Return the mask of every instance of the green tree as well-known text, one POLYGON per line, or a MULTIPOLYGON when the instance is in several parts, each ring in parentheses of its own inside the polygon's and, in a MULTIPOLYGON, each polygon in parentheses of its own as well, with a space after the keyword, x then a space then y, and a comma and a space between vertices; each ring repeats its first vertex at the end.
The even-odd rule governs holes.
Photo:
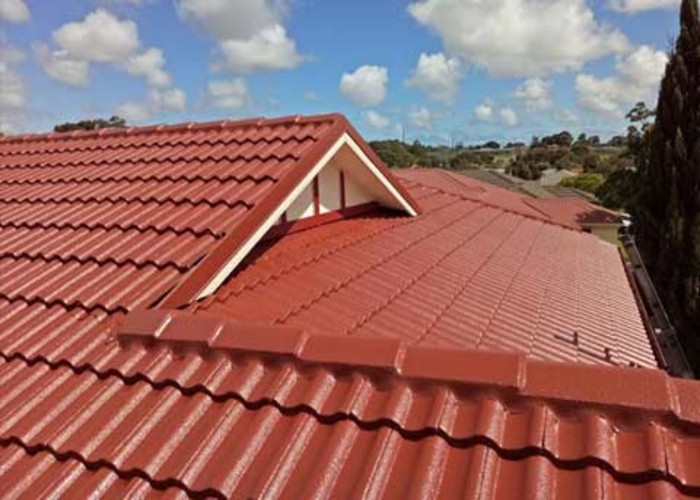
POLYGON ((601 186, 596 190, 595 195, 605 207, 615 209, 623 209, 630 210, 630 206, 638 190, 638 177, 634 171, 630 169, 620 169, 612 172, 601 186))
POLYGON ((680 32, 661 83, 654 126, 642 132, 650 137, 648 151, 644 150, 644 140, 640 142, 642 149, 638 166, 641 187, 634 209, 639 244, 655 283, 682 333, 681 337, 688 347, 700 346, 697 328, 700 324, 700 25, 697 0, 683 0, 680 9, 680 32))
POLYGON ((624 136, 620 135, 615 135, 617 136, 614 136, 609 140, 607 144, 610 146, 617 147, 624 147, 626 144, 626 139, 624 136))
POLYGON ((595 193, 601 202, 608 208, 623 208, 634 212, 635 199, 641 189, 639 176, 636 171, 642 171, 647 160, 651 129, 652 128, 646 120, 654 116, 654 112, 647 110, 645 103, 641 102, 636 104, 626 116, 632 123, 643 121, 640 131, 635 125, 629 125, 626 139, 624 140, 625 151, 606 160, 604 168, 598 167, 597 172, 602 173, 603 170, 607 176, 605 182, 595 193))
POLYGON ((654 110, 649 110, 644 102, 640 101, 627 113, 626 117, 629 121, 633 122, 643 122, 652 117, 656 115, 654 110))
POLYGON ((54 126, 54 132, 68 132, 78 130, 97 130, 107 128, 123 128, 127 126, 126 122, 123 118, 116 116, 112 116, 108 120, 100 119, 95 119, 83 120, 75 122, 68 122, 54 126))
POLYGON ((412 166, 417 160, 415 156, 410 152, 405 144, 397 140, 385 140, 383 141, 376 141, 370 142, 370 145, 385 164, 393 168, 404 168, 412 166))
POLYGON ((542 138, 540 142, 544 145, 549 146, 558 146, 567 147, 571 146, 574 141, 573 137, 571 133, 567 131, 562 131, 562 132, 548 136, 542 138))
POLYGON ((563 179, 560 183, 560 186, 578 189, 591 193, 595 193, 600 188, 604 181, 604 177, 600 174, 596 173, 584 173, 579 175, 563 179))
POLYGON ((455 156, 450 160, 449 167, 455 170, 468 169, 483 168, 491 166, 495 158, 493 154, 484 152, 464 151, 455 156))
POLYGON ((585 173, 599 173, 599 171, 602 167, 602 161, 599 155, 592 154, 587 152, 583 158, 583 168, 585 173))

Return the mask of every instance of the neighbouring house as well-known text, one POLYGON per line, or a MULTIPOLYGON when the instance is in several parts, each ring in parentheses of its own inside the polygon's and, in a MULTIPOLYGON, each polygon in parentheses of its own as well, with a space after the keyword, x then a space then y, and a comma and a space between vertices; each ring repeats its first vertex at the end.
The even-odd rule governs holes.
POLYGON ((596 196, 579 189, 556 185, 546 186, 541 185, 538 181, 526 181, 521 185, 519 187, 520 191, 537 198, 577 198, 594 203, 597 202, 596 196))
POLYGON ((522 192, 520 188, 526 181, 520 178, 508 174, 501 170, 495 169, 489 169, 483 168, 481 169, 467 169, 458 171, 460 174, 475 180, 490 184, 513 191, 522 192))
POLYGON ((455 498, 678 498, 700 494, 700 382, 671 377, 616 247, 525 202, 522 195, 441 170, 388 171, 344 117, 336 114, 0 138, 0 490, 5 497, 100 497, 193 496, 223 498, 455 498))
POLYGON ((541 186, 538 181, 525 181, 494 170, 485 170, 477 170, 461 171, 462 176, 523 194, 522 201, 532 207, 551 220, 559 224, 570 227, 579 228, 613 244, 617 244, 619 237, 619 231, 623 224, 620 214, 595 204, 596 197, 579 190, 558 186, 541 186))
POLYGON ((565 187, 558 185, 561 179, 577 175, 572 172, 565 170, 548 169, 544 171, 544 176, 539 180, 524 180, 496 169, 471 169, 458 171, 461 175, 513 191, 523 193, 538 198, 579 198, 594 203, 598 200, 595 195, 578 189, 565 187))
POLYGON ((617 244, 619 237, 619 231, 623 224, 620 214, 600 206, 593 204, 582 199, 565 197, 566 198, 542 198, 530 199, 526 202, 558 223, 572 227, 579 227, 583 230, 613 244, 617 244))
POLYGON ((541 176, 537 182, 542 186, 549 187, 558 186, 565 179, 572 177, 576 177, 576 173, 563 169, 549 168, 541 172, 541 176))

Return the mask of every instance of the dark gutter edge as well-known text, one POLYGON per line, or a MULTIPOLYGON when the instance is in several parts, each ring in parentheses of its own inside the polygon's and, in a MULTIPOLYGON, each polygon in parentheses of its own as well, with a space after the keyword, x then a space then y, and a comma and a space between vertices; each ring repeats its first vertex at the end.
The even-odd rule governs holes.
POLYGON ((653 349, 662 368, 675 377, 695 379, 695 375, 680 342, 675 328, 671 322, 642 259, 633 237, 628 234, 621 236, 621 241, 629 256, 630 262, 624 265, 634 294, 653 349))

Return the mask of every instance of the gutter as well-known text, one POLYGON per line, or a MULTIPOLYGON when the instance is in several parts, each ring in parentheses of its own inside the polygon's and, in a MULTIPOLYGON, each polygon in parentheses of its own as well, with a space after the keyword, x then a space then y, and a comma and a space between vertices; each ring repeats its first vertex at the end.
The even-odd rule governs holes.
POLYGON ((678 338, 677 332, 670 320, 645 266, 633 237, 628 234, 621 236, 621 241, 627 251, 630 262, 625 266, 647 330, 653 348, 661 366, 672 376, 690 379, 696 378, 678 338))

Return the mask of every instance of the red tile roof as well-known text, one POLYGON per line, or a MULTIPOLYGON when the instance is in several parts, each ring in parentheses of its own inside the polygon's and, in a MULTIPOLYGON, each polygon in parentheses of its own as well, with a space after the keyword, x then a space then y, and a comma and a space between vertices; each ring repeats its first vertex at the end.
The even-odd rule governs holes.
MULTIPOLYGON (((141 270, 150 290, 157 287, 162 294, 179 283, 169 300, 170 306, 189 302, 222 266, 224 262, 264 220, 342 134, 360 137, 340 114, 313 117, 293 117, 144 128, 0 138, 0 160, 3 174, 0 183, 0 205, 8 220, 0 222, 2 231, 15 229, 0 247, 0 269, 5 265, 39 276, 52 261, 62 264, 117 264, 115 279, 130 279, 122 264, 133 264, 141 270), (27 270, 15 265, 15 259, 36 257, 27 270), (37 243, 59 248, 62 256, 47 253, 37 243), (139 241, 139 247, 127 240, 139 241)), ((96 290, 82 288, 66 300, 80 301, 84 305, 105 305, 96 290)), ((367 155, 374 157, 368 146, 359 140, 367 155)))
POLYGON ((598 206, 579 198, 533 198, 526 200, 528 204, 540 211, 549 217, 554 221, 560 224, 575 228, 586 227, 597 224, 610 224, 617 225, 621 224, 620 218, 618 214, 601 206, 598 206))
POLYGON ((650 367, 655 363, 616 249, 584 233, 562 227, 515 196, 470 180, 452 182, 450 173, 423 171, 401 173, 402 190, 424 210, 416 219, 385 211, 323 225, 261 244, 217 294, 175 313, 153 306, 213 254, 230 235, 252 226, 273 191, 301 168, 309 151, 321 154, 334 133, 356 133, 337 116, 2 139, 0 145, 0 475, 3 495, 85 495, 198 494, 224 497, 390 495, 421 491, 424 496, 545 494, 624 497, 700 495, 697 457, 700 452, 700 388, 696 382, 673 380, 660 371, 613 367, 630 363, 650 367))
POLYGON ((470 184, 449 183, 450 175, 440 171, 408 172, 396 172, 425 211, 418 219, 375 215, 350 219, 275 241, 262 253, 251 258, 247 266, 214 297, 192 306, 193 310, 221 314, 240 321, 299 326, 316 333, 401 339, 419 345, 519 351, 537 359, 653 367, 657 364, 617 249, 587 234, 562 228, 529 208, 522 197, 498 188, 481 189, 480 183, 466 179, 470 184))

